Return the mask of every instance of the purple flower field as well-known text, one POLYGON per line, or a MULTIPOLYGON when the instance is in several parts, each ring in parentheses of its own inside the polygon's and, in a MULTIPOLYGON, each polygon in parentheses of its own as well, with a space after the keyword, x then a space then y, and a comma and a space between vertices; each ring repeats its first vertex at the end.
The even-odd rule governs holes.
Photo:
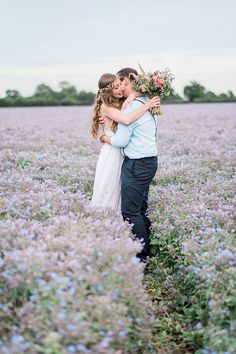
POLYGON ((107 210, 96 210, 89 208, 97 159, 101 144, 91 139, 89 133, 91 107, 0 108, 0 353, 45 353, 49 354, 80 353, 124 354, 129 353, 236 353, 236 218, 235 213, 236 195, 236 104, 223 104, 204 104, 170 105, 162 107, 163 115, 158 117, 158 137, 159 167, 150 191, 150 211, 153 224, 152 235, 152 249, 153 255, 145 275, 143 265, 138 262, 135 256, 141 246, 133 237, 119 215, 107 210))

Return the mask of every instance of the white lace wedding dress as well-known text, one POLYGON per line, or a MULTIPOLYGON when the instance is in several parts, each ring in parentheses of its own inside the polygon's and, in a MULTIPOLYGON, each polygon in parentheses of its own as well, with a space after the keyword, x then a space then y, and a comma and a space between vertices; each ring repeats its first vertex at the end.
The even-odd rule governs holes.
MULTIPOLYGON (((107 207, 115 210, 120 211, 121 207, 121 183, 120 179, 123 160, 120 149, 108 144, 104 144, 101 150, 99 155, 97 164, 92 198, 91 205, 97 207, 107 207)), ((105 129, 107 135, 110 136, 115 135, 109 127, 105 129)))

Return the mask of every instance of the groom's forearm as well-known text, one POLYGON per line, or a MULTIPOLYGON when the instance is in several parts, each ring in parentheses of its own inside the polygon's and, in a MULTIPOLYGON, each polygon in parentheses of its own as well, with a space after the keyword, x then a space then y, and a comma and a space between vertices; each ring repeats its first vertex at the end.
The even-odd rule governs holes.
POLYGON ((129 127, 122 125, 118 125, 118 129, 116 133, 116 134, 111 137, 106 135, 105 134, 100 137, 100 141, 103 143, 106 143, 118 148, 120 148, 125 147, 128 143, 130 139, 131 133, 131 129, 130 131, 129 127))
POLYGON ((119 148, 121 147, 125 147, 127 144, 129 140, 125 138, 121 139, 117 139, 117 137, 115 136, 111 137, 106 135, 102 135, 100 138, 100 140, 102 143, 106 143, 114 146, 119 148))
POLYGON ((112 136, 110 141, 112 146, 119 148, 122 148, 126 146, 129 142, 131 135, 131 130, 128 126, 120 125, 119 125, 118 129, 115 135, 112 136))

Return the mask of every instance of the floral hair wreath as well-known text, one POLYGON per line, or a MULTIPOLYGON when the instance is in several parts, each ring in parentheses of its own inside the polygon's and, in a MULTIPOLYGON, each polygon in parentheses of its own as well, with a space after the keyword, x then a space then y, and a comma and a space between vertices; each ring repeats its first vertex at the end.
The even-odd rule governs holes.
POLYGON ((110 90, 114 87, 114 83, 109 83, 111 84, 107 84, 104 88, 99 89, 99 93, 104 93, 110 90))

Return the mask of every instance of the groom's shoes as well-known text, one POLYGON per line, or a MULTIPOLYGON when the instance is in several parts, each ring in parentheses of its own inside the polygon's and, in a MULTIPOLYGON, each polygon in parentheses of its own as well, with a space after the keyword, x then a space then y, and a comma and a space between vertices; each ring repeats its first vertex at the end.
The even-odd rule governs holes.
POLYGON ((142 256, 144 255, 140 256, 137 255, 136 257, 141 261, 139 262, 142 262, 146 264, 150 259, 150 256, 142 256))
POLYGON ((136 254, 136 257, 140 259, 142 261, 146 261, 146 260, 151 258, 152 256, 151 252, 150 251, 149 249, 147 252, 141 252, 136 254))

